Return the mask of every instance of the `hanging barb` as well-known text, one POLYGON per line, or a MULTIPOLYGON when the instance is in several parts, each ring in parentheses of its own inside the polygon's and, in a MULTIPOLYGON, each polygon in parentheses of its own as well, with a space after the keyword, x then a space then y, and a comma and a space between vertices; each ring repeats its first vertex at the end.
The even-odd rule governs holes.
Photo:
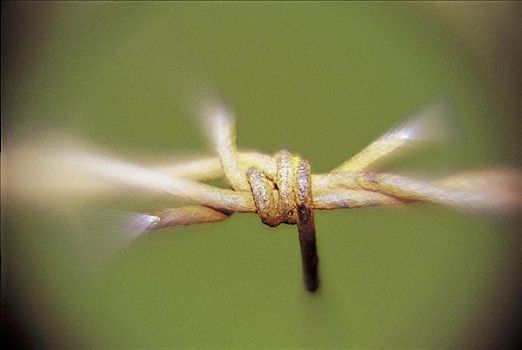
POLYGON ((261 171, 253 167, 248 170, 247 175, 256 209, 263 223, 269 226, 274 227, 282 223, 297 224, 305 286, 307 290, 313 292, 319 287, 318 265, 319 261, 317 250, 315 234, 316 234, 313 213, 313 206, 311 172, 309 163, 298 156, 292 156, 287 150, 282 150, 275 155, 277 166, 277 173, 275 179, 270 179, 261 171))

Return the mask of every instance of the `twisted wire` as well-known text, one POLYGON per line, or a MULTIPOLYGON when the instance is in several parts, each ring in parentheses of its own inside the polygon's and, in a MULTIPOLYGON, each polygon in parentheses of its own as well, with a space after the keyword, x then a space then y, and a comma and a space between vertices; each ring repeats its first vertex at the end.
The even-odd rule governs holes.
POLYGON ((269 226, 274 227, 282 223, 291 224, 297 224, 306 290, 313 291, 319 287, 318 266, 319 260, 317 252, 313 211, 311 172, 309 163, 298 156, 292 156, 287 150, 282 150, 275 155, 277 166, 277 171, 274 179, 270 179, 266 174, 254 167, 248 170, 247 175, 257 212, 263 223, 269 226))
POLYGON ((425 181, 379 171, 378 165, 392 157, 416 140, 430 134, 432 124, 423 118, 416 118, 384 134, 361 151, 328 173, 312 175, 308 161, 284 149, 273 155, 242 151, 237 149, 234 120, 223 109, 209 116, 210 133, 217 156, 205 158, 193 158, 187 161, 155 166, 142 166, 66 144, 47 144, 46 140, 15 147, 15 157, 8 153, 12 184, 9 189, 14 197, 34 201, 43 199, 48 201, 51 195, 79 197, 117 192, 130 188, 159 193, 190 202, 189 206, 162 209, 151 213, 136 216, 138 230, 153 230, 171 226, 222 221, 237 212, 256 213, 267 226, 275 227, 282 223, 297 225, 306 286, 311 292, 319 287, 318 264, 313 210, 327 210, 343 208, 361 208, 377 206, 394 206, 417 202, 439 204, 466 211, 491 214, 519 214, 522 207, 522 173, 515 169, 495 169, 465 172, 435 181, 425 181), (223 178, 228 184, 228 188, 217 187, 204 182, 223 178), (41 157, 42 148, 49 157, 41 157), (38 173, 38 181, 34 181, 34 173, 38 173))
POLYGON ((371 171, 370 167, 397 152, 408 143, 413 130, 393 129, 372 143, 368 147, 327 174, 312 175, 309 162, 285 150, 278 151, 273 157, 255 152, 239 152, 236 147, 233 120, 219 113, 212 123, 214 145, 219 157, 210 159, 193 160, 188 163, 155 169, 163 174, 169 174, 170 181, 164 189, 169 193, 200 204, 196 206, 166 209, 148 215, 153 218, 148 229, 156 229, 174 225, 222 221, 235 212, 256 212, 264 224, 274 228, 282 223, 297 225, 306 290, 315 291, 319 285, 316 233, 314 222, 314 209, 358 208, 374 206, 396 205, 414 202, 426 202, 447 205, 463 209, 494 211, 503 206, 509 208, 522 206, 520 196, 522 185, 519 172, 497 171, 486 173, 469 173, 463 176, 456 176, 431 183, 407 178, 402 176, 371 171), (507 178, 516 182, 517 186, 491 187, 489 192, 484 190, 483 181, 492 183, 501 178, 507 178), (194 181, 216 179, 224 176, 232 189, 223 189, 194 181))

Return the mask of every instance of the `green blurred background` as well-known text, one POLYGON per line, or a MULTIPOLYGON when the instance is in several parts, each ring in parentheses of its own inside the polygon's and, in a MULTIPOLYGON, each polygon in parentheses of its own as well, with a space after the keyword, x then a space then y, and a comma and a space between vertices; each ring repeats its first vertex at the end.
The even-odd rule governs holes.
MULTIPOLYGON (((162 157, 210 150, 189 103, 210 90, 218 91, 231 105, 236 115, 239 147, 272 152, 286 146, 309 159, 315 172, 328 171, 405 117, 435 98, 446 97, 453 101, 465 141, 426 150, 400 165, 433 172, 503 164, 519 165, 520 87, 519 5, 512 3, 168 3, 28 2, 2 4, 2 136, 4 144, 20 130, 57 127, 131 160, 151 155, 162 157)), ((316 213, 322 284, 319 294, 311 295, 303 289, 296 227, 284 226, 273 229, 263 225, 256 215, 235 215, 223 223, 171 228, 141 238, 94 272, 85 273, 91 252, 73 237, 110 235, 99 221, 71 226, 64 219, 2 195, 2 323, 10 344, 41 348, 415 348, 502 347, 514 344, 519 310, 521 240, 513 222, 473 217, 430 205, 399 209, 342 210, 316 213)), ((129 199, 96 203, 95 207, 139 211, 154 210, 170 203, 129 199)))

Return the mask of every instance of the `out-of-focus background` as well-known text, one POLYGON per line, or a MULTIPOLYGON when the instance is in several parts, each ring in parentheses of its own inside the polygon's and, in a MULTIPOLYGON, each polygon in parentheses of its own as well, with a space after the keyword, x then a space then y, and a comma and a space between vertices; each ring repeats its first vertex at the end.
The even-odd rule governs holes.
POLYGON ((197 152, 212 154, 190 105, 209 89, 221 93, 237 115, 238 147, 272 152, 283 147, 299 152, 311 161, 314 172, 328 171, 405 117, 437 97, 452 100, 461 134, 457 142, 421 151, 397 167, 434 173, 500 165, 520 166, 521 69, 520 5, 514 2, 416 3, 208 3, 2 2, 2 325, 3 339, 9 346, 47 348, 358 348, 509 348, 519 343, 522 244, 516 218, 504 219, 472 216, 433 206, 417 206, 401 209, 366 209, 316 213, 322 284, 319 294, 311 295, 303 289, 296 227, 267 228, 254 214, 235 215, 221 223, 173 228, 145 236, 93 268, 98 237, 100 252, 111 233, 100 213, 154 210, 174 203, 128 198, 96 201, 78 215, 65 217, 59 202, 44 208, 5 194, 11 181, 5 156, 12 141, 42 130, 58 130, 131 160, 164 158, 197 152))

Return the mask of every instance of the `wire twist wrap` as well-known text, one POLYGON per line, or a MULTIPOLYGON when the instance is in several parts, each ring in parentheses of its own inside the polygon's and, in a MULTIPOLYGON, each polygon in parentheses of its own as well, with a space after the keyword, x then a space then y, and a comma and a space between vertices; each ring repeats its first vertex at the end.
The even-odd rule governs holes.
POLYGON ((282 223, 297 224, 305 283, 307 289, 312 292, 319 287, 317 248, 316 244, 314 219, 312 206, 313 202, 312 191, 311 171, 309 163, 297 156, 293 156, 290 152, 283 150, 275 155, 277 167, 277 172, 274 179, 270 179, 266 174, 253 167, 247 171, 247 175, 257 212, 263 223, 269 226, 274 227, 282 223))

